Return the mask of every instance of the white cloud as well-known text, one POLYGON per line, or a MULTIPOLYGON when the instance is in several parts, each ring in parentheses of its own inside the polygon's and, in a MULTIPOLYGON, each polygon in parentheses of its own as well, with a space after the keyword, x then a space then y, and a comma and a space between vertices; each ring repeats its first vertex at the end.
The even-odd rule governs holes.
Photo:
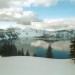
POLYGON ((69 29, 75 29, 75 18, 63 19, 65 18, 62 18, 58 19, 46 19, 41 22, 32 22, 32 27, 39 29, 43 29, 50 30, 51 29, 52 30, 56 30, 69 29))
POLYGON ((58 0, 0 0, 0 8, 5 8, 15 6, 16 7, 18 7, 29 6, 27 7, 32 6, 48 6, 55 5, 56 4, 58 0))
POLYGON ((45 19, 44 21, 51 24, 52 25, 75 25, 75 17, 73 18, 65 18, 53 19, 45 19))
POLYGON ((58 50, 66 50, 64 51, 70 50, 70 45, 71 45, 70 41, 57 41, 59 42, 55 42, 52 44, 52 48, 58 50))
POLYGON ((5 8, 10 6, 10 0, 0 0, 0 8, 5 8))
MULTIPOLYGON (((65 51, 69 51, 70 49, 70 45, 71 45, 70 41, 58 41, 53 43, 51 44, 53 45, 51 45, 53 49, 63 51, 61 50, 65 51), (65 44, 66 44, 66 45, 65 46, 65 44)), ((31 45, 37 47, 41 47, 47 49, 49 45, 50 44, 44 41, 35 41, 37 42, 32 42, 31 45)))
POLYGON ((16 22, 20 24, 26 25, 30 25, 32 23, 30 22, 35 22, 36 21, 37 22, 41 20, 39 19, 37 14, 31 11, 22 11, 18 9, 19 10, 12 8, 7 9, 9 8, 3 8, 5 9, 0 9, 0 21, 12 21, 16 22))
POLYGON ((31 45, 37 47, 41 47, 47 49, 49 45, 50 44, 44 41, 38 40, 39 41, 32 42, 31 45))
POLYGON ((29 6, 27 7, 32 6, 45 6, 46 7, 57 4, 58 0, 0 0, 0 21, 6 21, 11 22, 11 21, 15 22, 19 24, 26 25, 30 25, 35 28, 41 29, 45 29, 50 30, 51 29, 52 30, 63 29, 68 28, 68 30, 70 26, 73 30, 75 28, 74 24, 75 26, 75 18, 65 19, 61 18, 63 19, 52 19, 54 20, 50 19, 46 19, 42 21, 40 20, 37 14, 38 13, 36 13, 32 11, 23 11, 23 7, 25 7, 29 6))
POLYGON ((14 22, 19 23, 17 24, 27 25, 31 25, 31 27, 39 29, 45 29, 51 31, 49 30, 53 31, 51 30, 55 31, 54 30, 69 29, 75 29, 75 18, 70 18, 66 19, 62 18, 56 19, 48 19, 40 20, 37 13, 35 13, 32 11, 23 11, 22 8, 18 8, 17 6, 17 9, 12 7, 10 8, 6 8, 0 9, 0 21, 14 22))

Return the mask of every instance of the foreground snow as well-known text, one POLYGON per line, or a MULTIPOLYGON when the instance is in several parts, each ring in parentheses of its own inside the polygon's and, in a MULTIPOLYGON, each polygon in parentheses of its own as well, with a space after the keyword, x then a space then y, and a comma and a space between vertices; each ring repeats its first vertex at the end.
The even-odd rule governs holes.
POLYGON ((33 57, 28 57, 24 56, 26 57, 3 57, 5 58, 0 57, 0 75, 75 75, 75 64, 69 59, 49 59, 45 58, 33 57))

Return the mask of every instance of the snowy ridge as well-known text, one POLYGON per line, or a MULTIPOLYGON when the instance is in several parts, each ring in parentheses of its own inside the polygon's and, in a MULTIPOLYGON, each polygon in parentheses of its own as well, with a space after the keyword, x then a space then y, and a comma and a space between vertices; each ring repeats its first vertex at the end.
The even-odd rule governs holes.
POLYGON ((47 30, 48 29, 44 30, 32 28, 28 26, 27 25, 24 29, 19 27, 15 27, 11 28, 11 27, 5 30, 4 29, 0 29, 0 39, 4 39, 15 38, 19 38, 23 37, 27 38, 30 37, 34 37, 43 36, 45 34, 49 36, 50 36, 50 38, 58 39, 62 40, 63 38, 65 40, 70 39, 75 37, 75 30, 70 30, 72 29, 68 30, 56 30, 54 31, 49 29, 47 30))
POLYGON ((0 40, 11 39, 9 38, 14 39, 18 38, 18 36, 15 32, 14 29, 8 29, 6 30, 0 29, 0 40))
POLYGON ((17 35, 20 37, 28 37, 41 36, 43 33, 43 31, 36 30, 31 28, 26 28, 24 29, 18 28, 14 31, 19 34, 17 35))

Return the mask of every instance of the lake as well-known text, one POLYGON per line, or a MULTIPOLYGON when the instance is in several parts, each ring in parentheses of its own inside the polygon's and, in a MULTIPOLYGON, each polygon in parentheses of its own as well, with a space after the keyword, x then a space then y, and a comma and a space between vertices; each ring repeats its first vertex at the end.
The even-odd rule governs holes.
MULTIPOLYGON (((30 55, 33 56, 36 52, 37 56, 42 57, 46 57, 46 53, 49 45, 51 45, 52 49, 53 58, 58 59, 65 59, 69 58, 70 53, 68 49, 65 50, 65 47, 68 48, 66 47, 70 47, 68 46, 67 45, 66 40, 65 42, 63 41, 58 41, 60 42, 57 41, 53 42, 41 40, 36 39, 32 37, 30 38, 25 38, 23 37, 13 40, 13 44, 14 42, 17 48, 17 50, 22 50, 23 47, 24 53, 25 55, 28 49, 30 55), (63 43, 65 46, 64 48, 63 43), (57 43, 57 44, 56 45, 56 43, 57 43), (66 45, 65 45, 65 44, 66 44, 66 45)), ((0 47, 2 45, 4 41, 1 42, 0 40, 0 47)))
MULTIPOLYGON (((17 39, 14 41, 16 46, 18 50, 22 50, 23 47, 24 53, 25 55, 27 51, 28 50, 31 56, 36 53, 39 57, 45 57, 46 56, 46 52, 49 45, 49 44, 53 45, 52 44, 51 42, 47 42, 42 40, 38 40, 37 38, 37 40, 33 38, 24 38, 24 37, 20 39, 17 39)), ((60 59, 65 59, 69 58, 70 53, 69 50, 64 50, 64 48, 61 50, 56 49, 52 48, 52 49, 53 58, 60 59)), ((65 42, 64 43, 65 45, 65 42)))

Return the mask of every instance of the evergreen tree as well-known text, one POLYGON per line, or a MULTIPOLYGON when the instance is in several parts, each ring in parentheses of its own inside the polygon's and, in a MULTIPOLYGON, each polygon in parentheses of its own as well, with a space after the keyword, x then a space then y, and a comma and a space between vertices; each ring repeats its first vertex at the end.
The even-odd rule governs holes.
POLYGON ((35 53, 32 55, 35 57, 37 57, 37 54, 35 53))
POLYGON ((24 52, 22 47, 22 51, 19 50, 18 52, 18 56, 24 56, 24 52))
POLYGON ((16 46, 11 43, 10 44, 7 40, 1 47, 0 54, 3 56, 16 56, 17 54, 17 50, 16 46))
POLYGON ((71 43, 70 48, 71 48, 70 52, 70 56, 71 58, 75 58, 75 39, 71 41, 71 43))
POLYGON ((17 56, 17 49, 15 45, 11 44, 11 49, 10 47, 11 51, 10 49, 11 53, 11 56, 17 56))
POLYGON ((48 58, 52 58, 52 48, 50 44, 47 50, 46 57, 48 58))
POLYGON ((9 56, 10 50, 9 51, 10 46, 10 43, 9 42, 5 42, 3 46, 2 44, 1 51, 0 52, 2 56, 9 56))
POLYGON ((75 39, 71 41, 70 49, 71 47, 70 54, 70 58, 72 58, 72 61, 73 59, 75 64, 75 39))
POLYGON ((30 56, 29 51, 27 49, 26 56, 30 56))
POLYGON ((22 47, 22 56, 24 56, 24 51, 22 47))
POLYGON ((22 51, 19 50, 17 55, 20 56, 22 56, 22 51))

